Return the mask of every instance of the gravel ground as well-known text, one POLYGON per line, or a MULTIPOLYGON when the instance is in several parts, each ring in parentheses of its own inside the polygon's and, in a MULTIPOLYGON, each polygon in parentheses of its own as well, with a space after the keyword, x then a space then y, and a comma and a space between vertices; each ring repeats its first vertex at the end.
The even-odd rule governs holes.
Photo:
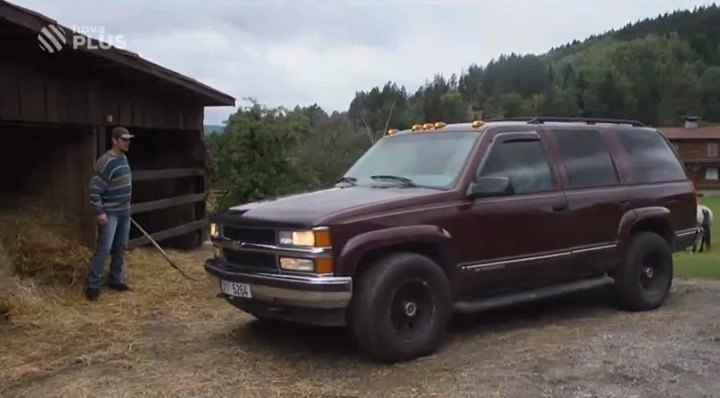
MULTIPOLYGON (((603 294, 587 294, 455 320, 441 350, 433 356, 402 364, 382 365, 370 361, 357 351, 347 330, 259 323, 214 296, 214 286, 208 282, 206 289, 188 297, 186 302, 168 302, 165 310, 144 318, 140 332, 128 338, 126 352, 100 355, 91 351, 92 343, 67 349, 78 351, 74 361, 40 363, 31 371, 5 378, 0 368, 0 397, 140 397, 262 397, 289 396, 306 397, 357 396, 386 397, 430 396, 453 397, 720 397, 720 282, 676 279, 669 302, 659 310, 634 314, 613 309, 603 294), (172 308, 180 306, 198 309, 195 316, 173 314, 172 308)), ((20 340, 8 330, 10 344, 20 340)))

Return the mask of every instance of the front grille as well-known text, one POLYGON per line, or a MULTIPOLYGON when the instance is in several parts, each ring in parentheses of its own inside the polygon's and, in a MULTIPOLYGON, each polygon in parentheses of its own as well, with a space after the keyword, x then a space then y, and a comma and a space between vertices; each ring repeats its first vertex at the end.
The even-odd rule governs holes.
POLYGON ((275 254, 249 251, 239 251, 227 249, 223 249, 223 255, 226 261, 232 266, 258 268, 277 269, 277 257, 275 254))
POLYGON ((276 235, 274 229, 260 228, 252 228, 223 225, 222 228, 222 233, 223 237, 236 241, 239 241, 251 243, 269 244, 273 245, 276 244, 276 235))

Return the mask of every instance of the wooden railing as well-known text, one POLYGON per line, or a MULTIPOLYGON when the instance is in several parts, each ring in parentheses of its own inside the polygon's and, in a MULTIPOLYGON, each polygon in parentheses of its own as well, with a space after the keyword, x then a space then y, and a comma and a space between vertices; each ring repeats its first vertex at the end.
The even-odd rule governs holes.
MULTIPOLYGON (((131 215, 151 212, 178 206, 191 206, 206 201, 206 178, 201 185, 194 184, 191 193, 187 193, 177 196, 131 204, 131 215)), ((187 177, 203 177, 207 174, 203 168, 175 168, 171 169, 145 170, 133 171, 132 182, 166 179, 175 179, 187 177)), ((150 236, 157 241, 180 236, 206 228, 208 222, 205 217, 204 207, 202 212, 197 215, 198 219, 158 231, 150 232, 150 236)), ((141 235, 132 239, 128 243, 129 249, 149 244, 150 240, 146 237, 141 235)))

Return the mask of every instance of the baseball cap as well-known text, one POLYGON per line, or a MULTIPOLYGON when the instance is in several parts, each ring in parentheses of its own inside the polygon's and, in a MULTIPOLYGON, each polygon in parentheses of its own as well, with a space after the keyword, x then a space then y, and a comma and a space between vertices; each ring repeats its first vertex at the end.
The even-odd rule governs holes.
POLYGON ((134 137, 134 135, 130 134, 128 130, 126 128, 122 127, 115 127, 112 131, 112 138, 119 138, 130 139, 134 137))

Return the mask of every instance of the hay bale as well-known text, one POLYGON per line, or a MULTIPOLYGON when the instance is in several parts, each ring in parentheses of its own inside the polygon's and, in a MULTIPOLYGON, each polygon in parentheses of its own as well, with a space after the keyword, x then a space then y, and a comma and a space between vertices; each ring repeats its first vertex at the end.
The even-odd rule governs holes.
POLYGON ((9 256, 2 242, 0 242, 0 320, 6 317, 10 307, 10 300, 16 289, 17 281, 13 274, 13 270, 14 268, 9 256))
POLYGON ((91 253, 90 248, 82 245, 76 224, 38 202, 27 200, 21 205, 10 206, 0 209, 0 242, 4 244, 10 261, 11 274, 21 277, 32 278, 38 283, 57 283, 75 285, 83 279, 87 271, 91 253))

